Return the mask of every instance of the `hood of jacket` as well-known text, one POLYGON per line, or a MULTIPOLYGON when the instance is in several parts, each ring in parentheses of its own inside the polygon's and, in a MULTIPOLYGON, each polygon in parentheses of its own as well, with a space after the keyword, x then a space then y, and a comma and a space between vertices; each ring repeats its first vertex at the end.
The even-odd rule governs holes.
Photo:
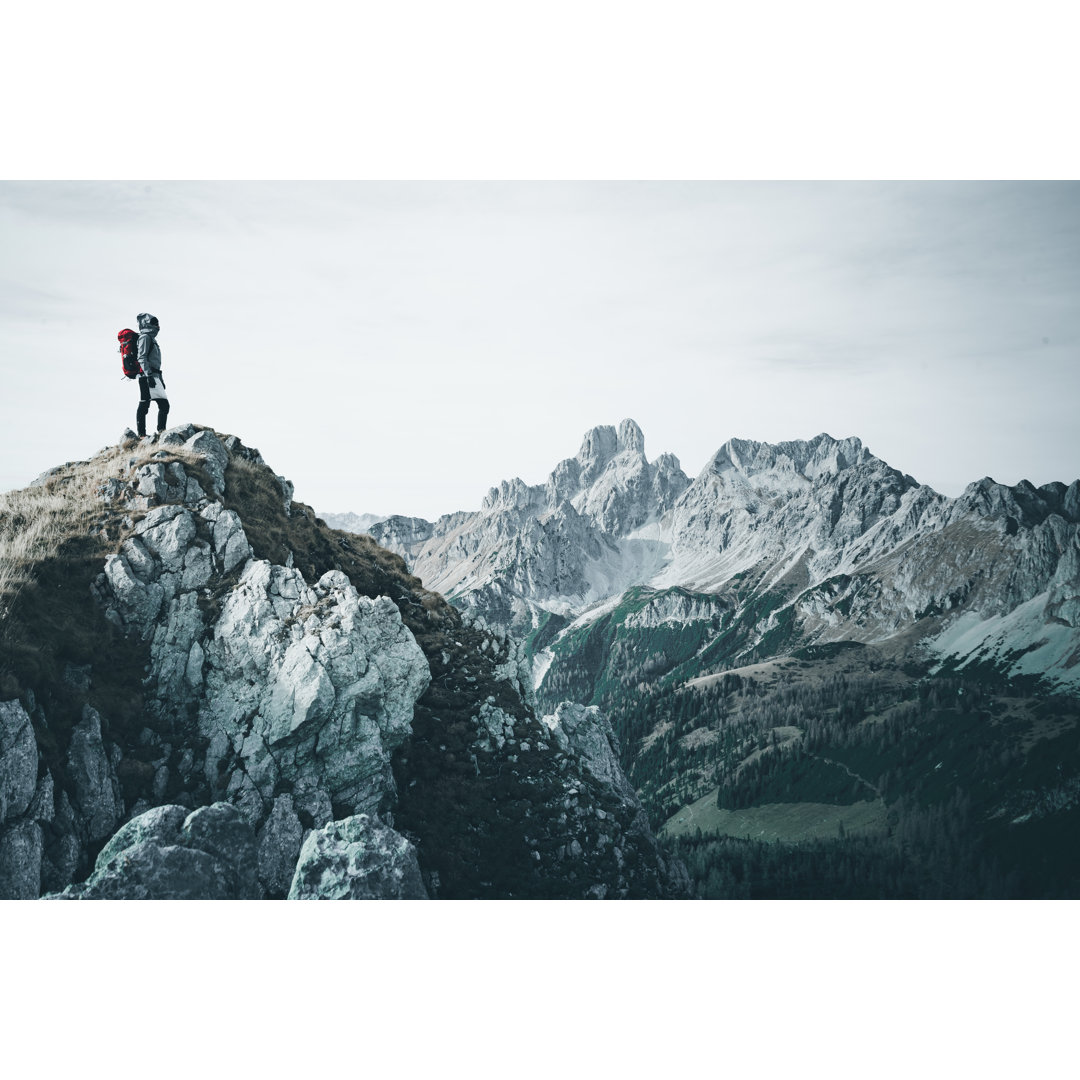
POLYGON ((142 333, 152 332, 155 336, 159 329, 159 324, 156 317, 148 313, 140 313, 137 317, 139 332, 142 333))

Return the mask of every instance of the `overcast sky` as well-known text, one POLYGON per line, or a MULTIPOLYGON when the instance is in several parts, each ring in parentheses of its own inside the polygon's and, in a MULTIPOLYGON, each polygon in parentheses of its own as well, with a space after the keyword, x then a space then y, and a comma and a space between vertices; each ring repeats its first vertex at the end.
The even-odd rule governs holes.
POLYGON ((489 487, 513 475, 538 484, 560 459, 575 454, 586 429, 632 417, 644 428, 648 457, 671 450, 693 476, 729 436, 769 441, 854 434, 893 466, 949 495, 986 474, 1006 483, 1068 481, 1080 476, 1077 402, 1080 392, 1080 185, 1073 183, 539 183, 231 182, 151 183, 0 183, 0 343, 5 389, 0 405, 0 490, 22 486, 53 464, 90 455, 134 423, 137 386, 121 379, 115 334, 143 310, 157 314, 173 424, 194 421, 239 436, 296 484, 296 497, 319 510, 427 516, 477 507, 489 487))

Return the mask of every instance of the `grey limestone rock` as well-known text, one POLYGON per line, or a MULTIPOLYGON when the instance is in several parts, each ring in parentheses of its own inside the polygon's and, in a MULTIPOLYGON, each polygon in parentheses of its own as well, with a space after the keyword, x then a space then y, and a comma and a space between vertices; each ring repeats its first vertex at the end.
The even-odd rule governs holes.
POLYGON ((477 746, 487 752, 502 750, 509 739, 514 738, 515 718, 489 702, 484 702, 476 715, 478 734, 477 746))
POLYGON ((492 488, 479 511, 445 516, 435 523, 393 517, 370 527, 374 538, 403 557, 428 588, 457 597, 456 605, 490 615, 493 624, 524 638, 535 628, 537 615, 577 613, 661 568, 671 542, 661 534, 660 524, 690 483, 672 454, 661 455, 654 464, 646 460, 642 430, 630 419, 618 427, 598 427, 587 433, 577 456, 558 463, 545 485, 527 486, 519 478, 492 488), (648 535, 636 534, 647 525, 648 535))
POLYGON ((155 843, 166 846, 177 843, 181 828, 189 812, 184 807, 173 805, 162 805, 148 810, 125 823, 109 840, 102 849, 96 861, 96 867, 104 867, 124 850, 146 843, 155 843))
POLYGON ((227 870, 223 864, 208 853, 179 846, 164 846, 148 843, 126 849, 108 866, 98 870, 83 884, 70 886, 62 893, 49 899, 116 900, 223 900, 236 898, 229 893, 227 870))
POLYGON ((36 487, 43 486, 52 478, 61 474, 64 470, 64 466, 57 466, 47 470, 31 481, 28 487, 36 487))
POLYGON ((202 430, 188 439, 183 445, 204 459, 207 472, 212 481, 215 495, 220 498, 225 492, 225 473, 228 462, 228 452, 222 442, 212 431, 202 430))
MULTIPOLYGON (((391 801, 395 792, 389 754, 410 732, 413 706, 431 679, 423 654, 391 599, 360 597, 345 574, 332 570, 310 586, 298 570, 254 559, 239 516, 215 502, 196 509, 171 504, 151 509, 119 554, 110 559, 97 593, 124 627, 150 641, 153 710, 163 717, 184 716, 195 723, 208 749, 179 772, 185 788, 203 781, 212 797, 234 801, 255 828, 263 823, 283 785, 295 795, 294 811, 316 826, 326 822, 335 803, 357 812, 376 811, 391 801), (208 585, 220 589, 214 606, 203 603, 208 585), (239 580, 220 586, 221 575, 239 572, 239 580)), ((159 798, 173 769, 161 764, 155 782, 159 798)), ((203 431, 190 440, 213 450, 203 431)))
POLYGON ((293 805, 298 815, 306 815, 302 820, 310 822, 311 827, 319 828, 333 819, 333 808, 329 793, 320 786, 317 774, 299 777, 293 788, 292 799, 293 805))
POLYGON ((172 462, 167 465, 161 462, 150 462, 140 467, 135 474, 136 491, 139 495, 161 502, 179 502, 185 498, 188 478, 183 466, 178 462, 172 462))
POLYGON ((291 514, 291 508, 294 491, 294 484, 281 474, 275 477, 280 487, 283 500, 284 509, 287 516, 291 514))
POLYGON ((234 435, 229 435, 223 440, 223 444, 230 454, 240 457, 255 464, 265 464, 264 460, 260 452, 255 448, 245 446, 239 438, 234 435))
POLYGON ((638 796, 620 766, 618 740, 610 722, 597 706, 586 706, 564 701, 556 709, 555 714, 543 717, 542 721, 559 747, 576 755, 586 770, 600 783, 613 789, 625 801, 638 803, 638 796))
POLYGON ((285 896, 289 890, 299 855, 303 836, 303 827, 295 811, 291 795, 285 794, 275 798, 273 809, 260 831, 258 837, 258 855, 259 877, 269 894, 275 896, 285 896))
POLYGON ((343 573, 331 571, 310 587, 298 571, 252 560, 224 602, 212 639, 205 644, 205 690, 198 721, 210 741, 206 774, 212 775, 218 761, 231 752, 240 758, 245 768, 234 773, 230 793, 258 819, 279 781, 312 782, 334 800, 362 810, 375 809, 393 789, 388 754, 410 731, 413 706, 431 679, 423 654, 389 598, 361 598, 343 573))
POLYGON ((46 824, 54 820, 55 814, 55 787, 51 772, 47 770, 39 782, 27 812, 26 817, 46 824))
MULTIPOLYGON (((197 429, 194 424, 188 424, 171 428, 167 430, 158 438, 158 445, 183 445, 197 433, 197 429)), ((131 432, 131 437, 135 437, 135 433, 131 432)))
POLYGON ((100 714, 90 706, 84 706, 81 722, 73 729, 67 755, 68 775, 74 789, 73 807, 81 821, 87 838, 91 842, 103 839, 112 832, 123 813, 123 803, 115 769, 103 742, 100 714))
POLYGON ((70 886, 54 899, 258 899, 262 895, 257 882, 254 832, 236 809, 229 804, 219 803, 189 813, 181 806, 156 807, 125 824, 103 849, 87 882, 70 886))
POLYGON ((43 840, 41 827, 33 820, 25 819, 0 827, 0 899, 35 899, 40 895, 43 840))
POLYGON ((228 573, 251 557, 253 553, 238 515, 233 510, 226 510, 218 503, 211 503, 200 511, 201 516, 212 525, 214 551, 224 572, 228 573))
MULTIPOLYGON (((455 606, 483 614, 491 624, 525 638, 553 616, 572 620, 642 585, 663 592, 677 586, 696 594, 737 593, 747 607, 746 583, 751 580, 759 594, 794 590, 789 602, 792 625, 805 643, 851 640, 870 644, 915 631, 942 655, 993 657, 1020 674, 1044 674, 1064 685, 1080 686, 1075 639, 1061 633, 1061 622, 1075 630, 1080 615, 1075 554, 1080 543, 1080 482, 1006 486, 984 477, 955 499, 941 495, 878 459, 856 438, 817 437, 771 444, 736 438, 725 443, 692 481, 669 453, 647 462, 640 428, 630 420, 588 432, 576 457, 560 462, 542 487, 511 480, 491 489, 479 511, 446 515, 435 523, 394 517, 370 526, 374 538, 402 556, 428 588, 453 596, 455 606)), ((549 654, 536 677, 558 676, 560 662, 549 654)), ((763 623, 746 645, 750 652, 772 625, 763 623)))
POLYGON ((371 816, 362 814, 331 823, 309 835, 303 846, 289 893, 289 899, 427 899, 415 849, 409 841, 371 816))
POLYGON ((180 842, 185 846, 208 853, 218 859, 229 869, 229 891, 236 899, 257 899, 262 896, 258 878, 258 863, 255 834, 250 825, 237 808, 227 802, 219 802, 212 805, 199 808, 187 817, 180 830, 180 842))
POLYGON ((14 818, 26 812, 37 786, 37 748, 30 719, 18 699, 0 703, 0 822, 14 818))
POLYGON ((106 479, 98 488, 97 493, 98 497, 104 502, 113 502, 129 495, 129 486, 123 481, 114 477, 106 479))
POLYGON ((80 823, 66 791, 61 790, 56 797, 54 818, 50 835, 46 837, 45 853, 42 863, 42 887, 48 889, 62 888, 72 880, 78 868, 82 854, 82 846, 79 841, 80 823))
POLYGON ((188 547, 196 539, 196 527, 191 513, 180 505, 167 505, 151 510, 136 527, 135 531, 151 554, 155 556, 166 572, 176 573, 181 569, 188 547))
POLYGON ((140 579, 123 553, 107 556, 102 584, 109 592, 111 601, 109 610, 116 614, 122 626, 137 627, 145 633, 151 629, 164 599, 164 589, 156 582, 146 582, 140 579))
POLYGON ((131 573, 142 582, 149 583, 156 572, 157 566, 154 556, 150 553, 142 540, 137 536, 133 536, 126 539, 121 546, 120 553, 124 558, 131 573))

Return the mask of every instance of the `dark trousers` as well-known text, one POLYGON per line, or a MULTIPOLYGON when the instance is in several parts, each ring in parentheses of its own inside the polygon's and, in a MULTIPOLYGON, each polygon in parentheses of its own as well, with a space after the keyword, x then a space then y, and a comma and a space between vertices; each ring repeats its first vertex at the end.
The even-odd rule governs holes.
MULTIPOLYGON (((146 434, 146 419, 151 401, 149 381, 147 376, 139 376, 140 401, 136 412, 137 434, 141 437, 146 434)), ((158 406, 157 425, 157 432, 164 431, 167 425, 167 418, 170 406, 167 398, 154 398, 158 406)), ((161 376, 157 375, 154 379, 164 391, 165 383, 161 376)))

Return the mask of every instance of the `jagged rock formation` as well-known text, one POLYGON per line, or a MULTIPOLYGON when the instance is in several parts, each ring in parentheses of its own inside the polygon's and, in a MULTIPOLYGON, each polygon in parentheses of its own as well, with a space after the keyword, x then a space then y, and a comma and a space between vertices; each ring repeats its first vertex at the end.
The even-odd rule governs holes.
POLYGON ((41 827, 52 818, 51 778, 38 784, 38 754, 30 719, 18 701, 0 702, 0 896, 17 899, 37 897, 39 891, 43 836, 41 827))
POLYGON ((232 804, 220 802, 189 813, 185 807, 173 805, 158 806, 128 821, 99 852, 92 875, 83 883, 71 885, 51 899, 261 899, 263 892, 259 880, 254 831, 244 817, 232 804))
POLYGON ((408 575, 401 561, 367 539, 336 534, 292 497, 292 486, 238 440, 190 425, 166 433, 155 446, 127 441, 92 460, 51 470, 36 483, 50 497, 102 477, 89 500, 71 509, 88 526, 40 564, 3 624, 16 660, 0 676, 0 895, 91 897, 417 896, 450 897, 672 896, 685 893, 686 877, 658 849, 632 790, 617 776, 592 769, 568 737, 557 743, 532 706, 523 650, 518 644, 464 618, 408 575))
POLYGON ((382 809, 393 789, 388 756, 408 733, 415 702, 427 687, 429 676, 424 657, 391 600, 360 597, 344 572, 330 570, 309 587, 299 570, 253 559, 238 516, 214 503, 193 511, 175 503, 150 510, 118 553, 109 557, 97 591, 107 617, 150 643, 151 663, 158 679, 149 710, 158 722, 179 714, 192 717, 207 746, 200 767, 212 791, 219 787, 218 776, 229 775, 223 794, 258 817, 283 783, 321 826, 337 803, 355 811, 382 809), (214 575, 215 559, 224 575, 240 574, 206 616, 198 601, 214 575), (211 538, 200 539, 196 520, 202 518, 211 538))
POLYGON ((415 847, 406 839, 366 814, 332 822, 309 834, 303 846, 289 893, 289 899, 427 899, 415 847))
POLYGON ((372 536, 403 556, 425 583, 495 625, 532 639, 541 679, 551 665, 542 648, 572 620, 586 621, 606 612, 633 588, 649 588, 675 604, 728 608, 729 620, 752 614, 754 620, 731 661, 761 655, 762 642, 779 626, 802 644, 847 640, 878 642, 915 629, 955 663, 978 657, 1080 686, 1080 481, 1035 488, 1025 481, 1011 489, 985 478, 950 500, 875 458, 857 439, 818 438, 773 445, 730 439, 691 482, 670 454, 648 463, 640 429, 629 419, 618 428, 600 427, 588 433, 577 456, 557 465, 544 485, 529 487, 516 479, 492 489, 478 512, 453 514, 435 522, 393 517, 372 527, 372 536))

